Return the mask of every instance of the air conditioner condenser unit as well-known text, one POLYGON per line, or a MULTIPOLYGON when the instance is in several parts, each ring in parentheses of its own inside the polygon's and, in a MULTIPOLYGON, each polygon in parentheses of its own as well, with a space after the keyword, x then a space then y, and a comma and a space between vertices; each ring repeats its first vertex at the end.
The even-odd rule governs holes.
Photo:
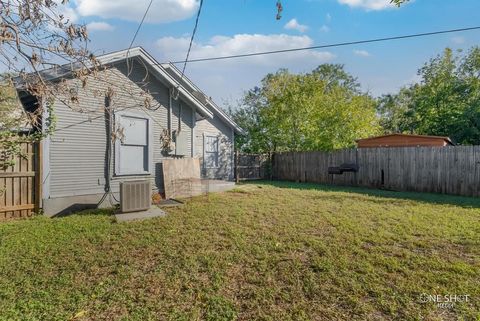
POLYGON ((150 209, 151 203, 151 180, 146 180, 144 181, 129 181, 120 183, 120 211, 123 213, 144 211, 150 209))

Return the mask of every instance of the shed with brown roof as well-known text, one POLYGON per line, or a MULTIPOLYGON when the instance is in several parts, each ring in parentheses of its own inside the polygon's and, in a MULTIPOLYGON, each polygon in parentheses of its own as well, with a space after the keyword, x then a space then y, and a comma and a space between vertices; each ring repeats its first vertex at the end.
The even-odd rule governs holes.
POLYGON ((449 137, 439 136, 418 135, 402 134, 390 134, 386 135, 356 140, 359 149, 360 148, 391 147, 417 147, 421 146, 426 147, 438 147, 453 146, 454 144, 449 137))

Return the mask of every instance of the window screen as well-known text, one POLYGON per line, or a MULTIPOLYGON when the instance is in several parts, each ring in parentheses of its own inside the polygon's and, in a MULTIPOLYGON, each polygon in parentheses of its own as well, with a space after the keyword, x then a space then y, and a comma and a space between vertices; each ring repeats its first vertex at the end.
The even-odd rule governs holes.
POLYGON ((205 165, 207 168, 218 167, 219 149, 219 140, 217 136, 205 136, 205 165))
POLYGON ((117 174, 125 175, 140 174, 145 174, 149 172, 149 123, 148 119, 137 117, 122 115, 119 118, 119 124, 123 131, 123 138, 117 145, 118 149, 117 170, 118 168, 117 174))

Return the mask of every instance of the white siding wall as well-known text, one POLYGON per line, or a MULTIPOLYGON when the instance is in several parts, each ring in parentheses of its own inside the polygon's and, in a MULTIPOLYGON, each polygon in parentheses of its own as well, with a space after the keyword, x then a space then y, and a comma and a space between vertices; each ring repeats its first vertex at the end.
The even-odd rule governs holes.
MULTIPOLYGON (((104 192, 105 180, 106 148, 107 135, 106 118, 104 112, 106 90, 109 86, 113 88, 115 92, 112 106, 118 110, 127 110, 132 113, 136 113, 141 116, 148 115, 153 119, 153 162, 152 175, 144 176, 115 177, 113 174, 115 165, 114 158, 115 154, 112 150, 112 162, 110 169, 113 177, 112 190, 116 193, 119 189, 119 182, 125 180, 132 180, 149 177, 157 188, 162 188, 161 162, 164 157, 161 150, 160 137, 162 130, 168 126, 168 111, 169 99, 168 88, 158 80, 147 73, 144 66, 138 62, 130 61, 131 73, 127 72, 126 64, 121 64, 101 72, 106 80, 90 81, 84 90, 78 82, 78 92, 80 108, 83 112, 73 110, 57 99, 54 108, 57 119, 57 129, 50 142, 50 171, 49 175, 50 187, 50 198, 83 195, 100 194, 104 192), (144 103, 146 96, 150 96, 153 105, 159 103, 160 107, 154 111, 144 109, 144 103), (142 89, 138 84, 144 84, 142 89)), ((182 125, 189 137, 187 144, 191 144, 191 135, 193 123, 192 116, 192 110, 187 103, 182 102, 182 125)), ((172 120, 174 128, 178 122, 178 101, 174 101, 172 120)))
POLYGON ((180 123, 181 133, 183 139, 186 143, 185 150, 190 151, 188 156, 192 156, 191 154, 192 132, 191 130, 194 125, 193 123, 192 110, 186 103, 180 100, 172 100, 172 130, 178 130, 179 125, 180 123), (179 124, 179 117, 181 111, 181 121, 179 124))
POLYGON ((232 129, 224 124, 216 115, 213 119, 206 119, 197 121, 194 130, 195 136, 194 140, 195 144, 195 155, 203 159, 204 144, 204 135, 213 136, 219 136, 219 160, 217 168, 206 168, 203 160, 201 162, 203 177, 214 179, 220 179, 229 180, 233 179, 234 168, 233 167, 233 154, 234 152, 233 147, 234 135, 232 129))

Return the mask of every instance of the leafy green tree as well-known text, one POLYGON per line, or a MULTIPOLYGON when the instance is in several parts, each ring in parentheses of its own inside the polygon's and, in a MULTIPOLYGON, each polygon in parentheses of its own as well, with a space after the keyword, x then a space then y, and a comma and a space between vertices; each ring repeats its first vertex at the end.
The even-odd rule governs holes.
POLYGON ((263 89, 259 87, 256 87, 248 91, 247 91, 241 101, 239 109, 230 105, 228 112, 235 120, 238 125, 246 131, 245 135, 235 135, 235 141, 236 147, 241 147, 242 151, 249 153, 254 153, 261 150, 271 150, 270 141, 266 135, 264 135, 264 129, 259 124, 263 123, 263 115, 262 111, 267 104, 263 93, 263 89))
POLYGON ((375 112, 375 101, 369 96, 360 92, 356 79, 346 73, 342 65, 322 65, 310 73, 306 74, 292 74, 283 68, 274 74, 269 74, 263 79, 261 87, 253 89, 247 92, 243 100, 243 107, 231 112, 234 119, 247 131, 247 135, 238 139, 237 145, 243 151, 252 152, 297 151, 320 150, 330 150, 354 146, 355 139, 371 136, 379 132, 378 121, 375 112))
POLYGON ((457 74, 457 63, 458 59, 454 56, 451 49, 446 49, 443 55, 430 60, 430 62, 420 69, 419 73, 422 77, 422 83, 418 86, 414 87, 413 96, 415 108, 414 116, 416 117, 417 131, 421 133, 427 133, 432 132, 438 135, 453 135, 457 134, 464 120, 463 113, 466 101, 463 98, 463 84, 457 74))
MULTIPOLYGON (((13 156, 20 155, 20 146, 16 142, 16 129, 20 129, 21 126, 27 122, 27 118, 21 107, 17 97, 15 89, 12 83, 7 80, 12 76, 8 75, 0 75, 0 169, 3 169, 13 164, 11 160, 13 156)), ((0 197, 1 195, 2 186, 0 186, 0 197)))
POLYGON ((360 84, 357 79, 344 70, 344 65, 340 64, 322 64, 312 71, 312 74, 319 79, 325 81, 327 88, 332 88, 336 86, 340 86, 345 88, 351 91, 356 93, 360 93, 360 84))
POLYGON ((411 96, 412 98, 412 89, 407 87, 401 89, 398 94, 390 94, 384 95, 378 98, 377 112, 380 119, 380 124, 386 134, 393 133, 414 133, 415 129, 415 125, 412 120, 413 106, 411 96))
POLYGON ((459 70, 464 85, 463 87, 465 90, 464 94, 467 100, 466 107, 464 111, 465 125, 462 131, 464 142, 470 144, 480 144, 480 47, 473 47, 466 56, 462 58, 459 70))
POLYGON ((381 123, 386 132, 408 132, 420 134, 448 136, 458 143, 465 144, 480 144, 480 49, 476 47, 472 49, 464 55, 460 51, 457 55, 449 48, 445 49, 444 53, 432 59, 421 68, 418 73, 421 78, 420 83, 404 88, 398 94, 381 97, 377 106, 377 111, 381 119, 381 123))
POLYGON ((10 83, 0 75, 0 128, 13 128, 18 125, 23 115, 22 109, 17 98, 16 92, 12 84, 10 83))

